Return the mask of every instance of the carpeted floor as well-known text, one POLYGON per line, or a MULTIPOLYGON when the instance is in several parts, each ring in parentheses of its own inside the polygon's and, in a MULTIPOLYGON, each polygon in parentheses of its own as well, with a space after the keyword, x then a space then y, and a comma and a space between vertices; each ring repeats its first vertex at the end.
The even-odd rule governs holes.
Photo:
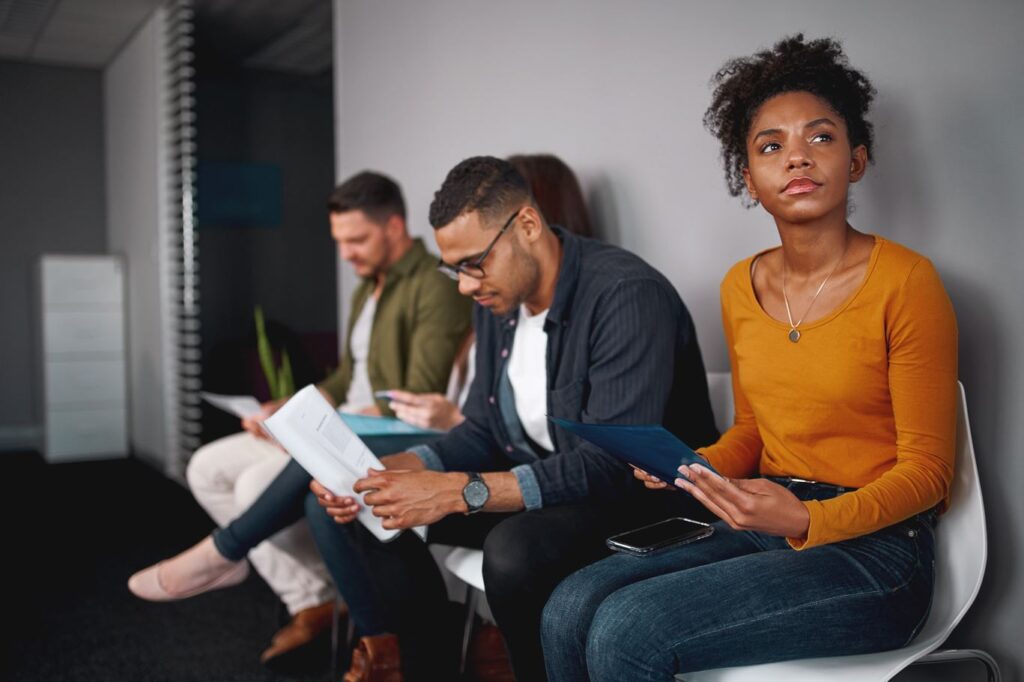
POLYGON ((209 532, 213 524, 184 488, 134 460, 48 465, 35 453, 0 453, 3 463, 0 497, 3 529, 14 542, 6 545, 2 558, 6 623, 0 667, 0 679, 7 681, 187 681, 291 679, 310 682, 329 679, 326 642, 320 669, 285 678, 264 668, 257 659, 284 616, 280 602, 254 571, 243 585, 175 603, 153 604, 132 597, 125 585, 131 572, 186 548, 209 532))
MULTIPOLYGON (((0 453, 4 468, 0 484, 0 522, 9 541, 1 554, 5 634, 0 637, 0 679, 4 682, 154 682, 295 680, 299 682, 322 682, 330 679, 328 642, 313 660, 320 670, 286 676, 274 673, 258 663, 258 656, 285 616, 279 601, 255 572, 240 586, 173 603, 149 604, 130 595, 125 582, 132 572, 186 548, 209 532, 213 524, 184 488, 134 460, 48 465, 35 453, 0 453)), ((928 666, 902 672, 896 679, 904 682, 983 679, 980 667, 964 663, 938 668, 928 666)))

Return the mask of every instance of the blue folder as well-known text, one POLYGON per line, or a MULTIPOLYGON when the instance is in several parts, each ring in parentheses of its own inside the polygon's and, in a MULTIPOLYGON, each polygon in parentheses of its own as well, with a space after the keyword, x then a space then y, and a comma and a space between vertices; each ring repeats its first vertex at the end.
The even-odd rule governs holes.
POLYGON ((374 416, 349 413, 339 413, 341 417, 357 436, 363 437, 368 436, 410 436, 414 435, 431 436, 437 436, 441 432, 421 428, 407 423, 393 417, 374 416))
POLYGON ((558 426, 592 443, 612 455, 670 484, 679 476, 678 467, 684 464, 699 464, 718 474, 711 465, 664 427, 656 425, 590 424, 558 418, 548 417, 558 426))

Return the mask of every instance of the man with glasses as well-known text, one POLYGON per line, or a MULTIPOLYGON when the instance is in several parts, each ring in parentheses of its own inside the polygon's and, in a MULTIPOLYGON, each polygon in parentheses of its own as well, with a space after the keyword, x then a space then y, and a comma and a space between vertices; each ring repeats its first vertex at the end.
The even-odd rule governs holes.
MULTIPOLYGON (((646 495, 625 464, 553 425, 547 416, 602 423, 663 423, 694 448, 716 440, 702 360, 691 319, 671 283, 641 259, 619 248, 584 239, 546 223, 521 176, 506 161, 479 156, 459 163, 449 174, 430 207, 430 219, 443 258, 438 267, 476 302, 477 372, 463 411, 467 420, 434 444, 384 458, 385 471, 373 471, 354 486, 389 529, 428 526, 427 542, 482 548, 488 601, 508 647, 516 678, 531 681, 545 679, 539 635, 540 614, 549 594, 566 575, 606 555, 605 537, 671 515, 695 515, 699 507, 682 495, 646 495)), ((356 623, 365 635, 346 681, 372 680, 397 664, 392 655, 400 650, 406 679, 454 679, 455 650, 442 625, 447 593, 425 543, 409 532, 384 545, 353 520, 358 509, 356 498, 334 498, 315 481, 311 486, 326 514, 307 509, 316 542, 343 595, 360 590, 362 613, 349 601, 356 623), (371 585, 358 585, 357 571, 373 577, 371 585)))

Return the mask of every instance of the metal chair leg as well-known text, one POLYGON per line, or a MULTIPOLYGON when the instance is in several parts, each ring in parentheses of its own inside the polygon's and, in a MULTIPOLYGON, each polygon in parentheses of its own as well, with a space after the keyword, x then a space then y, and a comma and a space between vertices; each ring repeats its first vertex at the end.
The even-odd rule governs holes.
POLYGON ((465 605, 466 611, 460 661, 460 674, 465 673, 467 661, 468 648, 470 643, 478 598, 479 594, 477 590, 466 583, 465 605))
POLYGON ((1001 682, 1001 672, 997 663, 993 657, 985 651, 976 649, 941 649, 933 652, 915 661, 914 665, 976 660, 985 665, 989 682, 1001 682))
MULTIPOLYGON (((337 679, 338 675, 338 666, 340 651, 339 645, 340 633, 339 621, 343 602, 340 598, 335 598, 333 605, 331 636, 331 662, 330 667, 331 679, 337 679)), ((346 644, 351 645, 354 633, 354 621, 349 617, 348 622, 346 638, 346 644)))

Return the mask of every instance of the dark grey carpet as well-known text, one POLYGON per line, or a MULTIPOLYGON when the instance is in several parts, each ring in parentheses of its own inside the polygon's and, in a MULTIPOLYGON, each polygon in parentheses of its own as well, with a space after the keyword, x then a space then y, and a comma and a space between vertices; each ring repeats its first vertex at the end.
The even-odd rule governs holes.
POLYGON ((279 601, 254 571, 243 585, 175 603, 149 604, 130 595, 125 582, 132 572, 186 548, 209 532, 213 525, 184 488, 134 460, 74 464, 46 465, 36 453, 0 453, 3 469, 0 490, 2 527, 8 539, 1 559, 6 608, 0 679, 7 681, 210 681, 290 679, 309 682, 329 679, 326 648, 313 663, 321 669, 287 677, 276 675, 259 664, 258 656, 280 624, 284 613, 279 601))

